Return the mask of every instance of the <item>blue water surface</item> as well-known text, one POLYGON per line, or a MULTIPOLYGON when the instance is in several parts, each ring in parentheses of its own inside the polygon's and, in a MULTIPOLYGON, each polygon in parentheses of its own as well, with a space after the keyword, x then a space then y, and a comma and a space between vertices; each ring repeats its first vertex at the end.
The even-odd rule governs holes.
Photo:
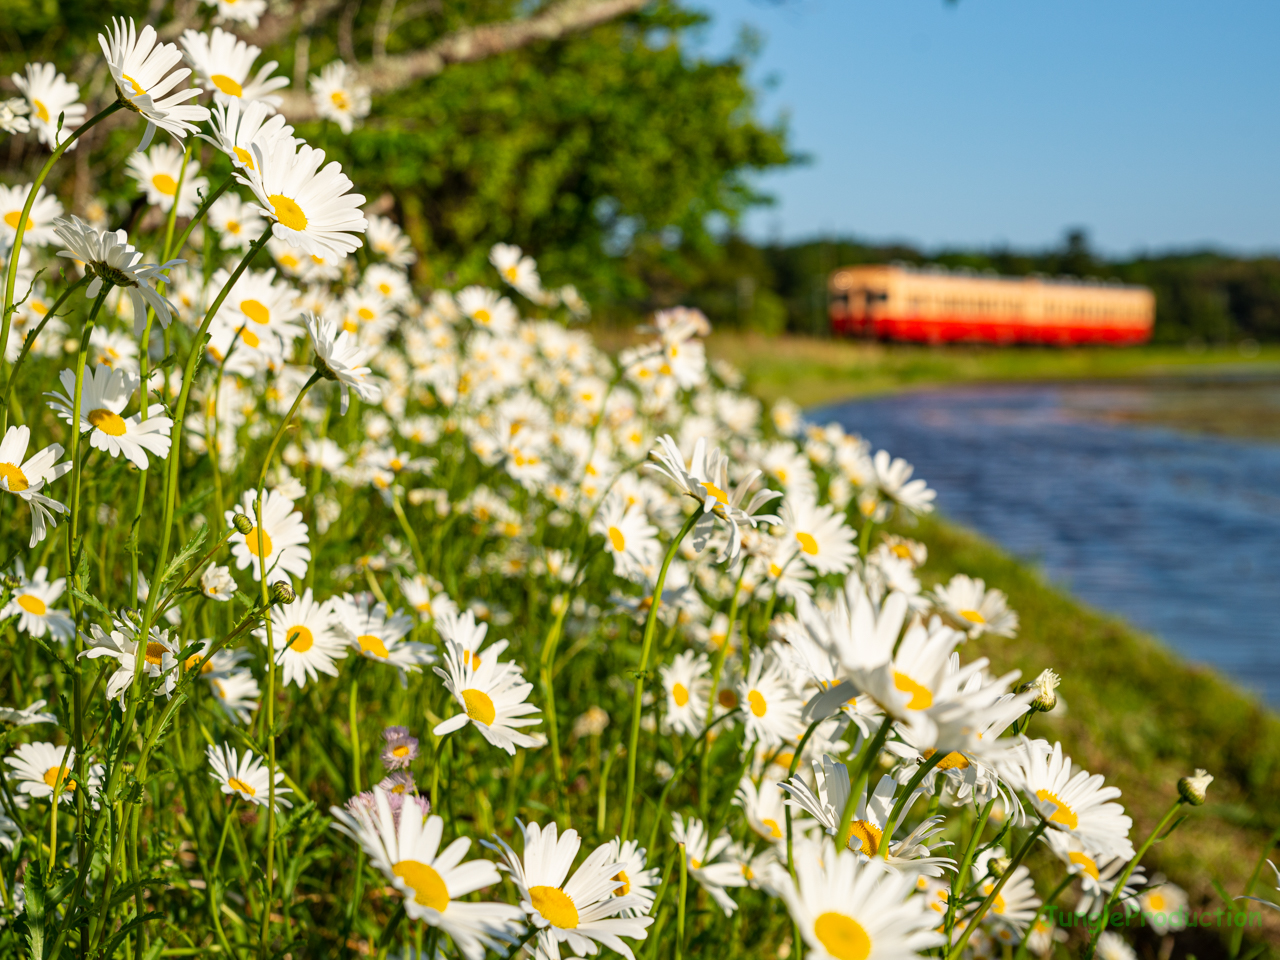
POLYGON ((1091 386, 1012 385, 938 389, 840 404, 808 412, 812 422, 837 421, 879 447, 909 460, 937 492, 940 511, 1041 566, 1050 580, 1097 608, 1116 613, 1168 643, 1187 658, 1211 665, 1280 706, 1280 446, 1190 435, 1162 428, 1101 423, 1079 415, 1091 386))

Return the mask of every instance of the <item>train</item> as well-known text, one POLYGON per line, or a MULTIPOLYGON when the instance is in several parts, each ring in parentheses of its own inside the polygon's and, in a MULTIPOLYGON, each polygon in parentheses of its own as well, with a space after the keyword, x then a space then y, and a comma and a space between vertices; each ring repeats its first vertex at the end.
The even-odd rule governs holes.
POLYGON ((972 271, 892 264, 843 267, 832 272, 828 282, 831 334, 934 344, 962 342, 1008 345, 1020 343, 1061 346, 1104 344, 1119 346, 1140 344, 1150 340, 1155 318, 1155 298, 1150 288, 1107 281, 1036 277, 1010 277, 972 271))

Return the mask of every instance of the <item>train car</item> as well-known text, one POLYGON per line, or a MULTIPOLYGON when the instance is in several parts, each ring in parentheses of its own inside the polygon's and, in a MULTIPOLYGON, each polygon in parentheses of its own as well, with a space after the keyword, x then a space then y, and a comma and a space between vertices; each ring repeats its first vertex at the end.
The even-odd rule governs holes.
POLYGON ((893 265, 847 267, 834 271, 829 278, 829 316, 833 335, 931 343, 968 342, 1003 344, 1023 343, 1066 346, 1081 344, 1133 345, 1149 341, 1154 323, 1155 299, 1149 288, 1102 281, 1033 277, 1003 277, 993 274, 893 265))

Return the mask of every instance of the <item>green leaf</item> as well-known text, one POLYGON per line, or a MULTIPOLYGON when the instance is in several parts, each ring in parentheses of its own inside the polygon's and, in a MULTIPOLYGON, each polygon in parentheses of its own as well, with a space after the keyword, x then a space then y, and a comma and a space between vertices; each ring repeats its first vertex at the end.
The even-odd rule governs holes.
POLYGON ((172 578, 183 567, 198 554, 208 535, 208 524, 202 524, 196 532, 173 558, 167 566, 158 581, 157 588, 172 578))
POLYGON ((45 893, 44 882, 39 865, 31 864, 26 872, 24 888, 26 905, 25 912, 30 958, 43 958, 45 949, 45 893))

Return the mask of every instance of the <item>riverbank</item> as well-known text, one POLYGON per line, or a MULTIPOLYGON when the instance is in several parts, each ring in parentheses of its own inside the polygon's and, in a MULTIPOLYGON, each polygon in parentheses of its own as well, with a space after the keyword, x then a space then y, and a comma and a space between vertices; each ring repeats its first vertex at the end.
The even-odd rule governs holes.
POLYGON ((804 407, 908 388, 972 382, 1097 379, 1227 374, 1280 375, 1280 346, 1251 347, 1243 352, 1237 347, 1207 347, 1193 352, 1183 347, 1160 346, 1122 349, 1104 348, 1059 349, 951 346, 946 348, 787 336, 770 338, 752 334, 717 332, 708 339, 709 354, 733 363, 745 376, 750 390, 768 401, 785 395, 804 407))

